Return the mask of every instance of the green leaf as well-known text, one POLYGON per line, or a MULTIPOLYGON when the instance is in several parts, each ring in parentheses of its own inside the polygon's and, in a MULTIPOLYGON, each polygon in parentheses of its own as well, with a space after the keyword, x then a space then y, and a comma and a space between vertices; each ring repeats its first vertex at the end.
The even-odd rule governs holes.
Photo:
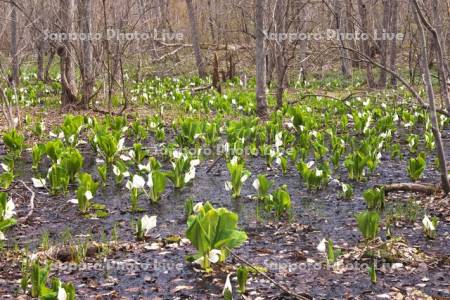
POLYGON ((241 294, 244 294, 246 290, 246 288, 248 277, 249 272, 247 268, 244 266, 239 266, 236 273, 237 273, 238 284, 239 286, 239 290, 241 294))

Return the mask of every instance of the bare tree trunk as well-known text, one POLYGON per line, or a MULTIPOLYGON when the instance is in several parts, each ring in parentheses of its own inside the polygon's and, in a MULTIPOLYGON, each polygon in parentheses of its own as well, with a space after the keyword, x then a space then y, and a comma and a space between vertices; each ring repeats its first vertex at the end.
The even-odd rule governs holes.
MULTIPOLYGON (((285 39, 278 41, 277 39, 275 42, 275 57, 276 65, 275 65, 277 81, 276 93, 277 107, 279 110, 283 105, 283 94, 286 87, 286 80, 287 60, 285 56, 286 48, 286 40, 285 39)), ((274 13, 275 19, 274 21, 275 25, 275 32, 280 33, 286 33, 287 31, 288 5, 289 5, 287 0, 277 0, 274 13)))
POLYGON ((49 73, 53 60, 55 56, 55 50, 51 47, 50 46, 48 60, 44 70, 44 80, 45 82, 49 82, 50 81, 50 77, 49 73))
MULTIPOLYGON (((367 9, 364 0, 358 0, 358 8, 361 20, 361 24, 362 30, 366 33, 368 33, 368 26, 367 9)), ((369 88, 375 88, 376 86, 374 78, 371 64, 367 63, 366 68, 367 84, 369 88)), ((366 38, 362 40, 363 53, 368 56, 370 56, 370 51, 369 42, 366 38)))
POLYGON ((266 76, 265 43, 264 20, 264 12, 265 0, 255 0, 256 8, 255 20, 256 24, 256 103, 256 112, 258 116, 263 117, 267 115, 266 88, 266 76))
POLYGON ((345 18, 346 14, 343 14, 342 0, 334 0, 334 12, 335 20, 336 24, 335 24, 339 39, 340 45, 344 47, 340 48, 341 71, 344 78, 351 78, 352 74, 351 63, 350 65, 349 55, 348 51, 344 49, 345 45, 344 41, 341 36, 341 34, 344 30, 343 29, 345 25, 345 18))
MULTIPOLYGON (((353 19, 354 17, 352 13, 353 11, 353 4, 352 0, 345 0, 345 16, 346 14, 345 23, 345 31, 348 33, 354 33, 355 31, 353 19)), ((359 68, 358 56, 356 53, 350 52, 349 54, 352 60, 352 67, 357 68, 359 68)), ((356 43, 354 39, 351 39, 347 41, 350 48, 356 49, 356 43)))
MULTIPOLYGON (((76 100, 76 95, 75 70, 73 50, 70 39, 66 39, 59 47, 57 52, 61 60, 60 65, 62 90, 61 103, 63 107, 70 105, 74 105, 76 100)), ((63 32, 70 33, 74 31, 75 0, 60 0, 60 21, 63 32)))
POLYGON ((212 7, 211 0, 207 0, 208 10, 208 21, 211 37, 212 43, 216 42, 218 44, 218 40, 216 41, 216 35, 214 27, 214 23, 213 12, 212 7))
MULTIPOLYGON (((86 109, 89 107, 89 103, 93 93, 94 80, 93 71, 93 50, 92 43, 90 39, 84 39, 82 42, 82 78, 83 82, 82 93, 82 100, 81 104, 84 109, 86 109)), ((86 34, 86 36, 90 36, 92 29, 91 31, 92 24, 91 26, 92 19, 91 14, 92 8, 92 4, 91 0, 81 0, 81 6, 79 11, 81 20, 81 28, 82 32, 86 34)))
MULTIPOLYGON (((392 1, 391 4, 391 8, 390 10, 391 14, 390 19, 391 17, 390 24, 390 32, 393 33, 397 34, 398 26, 397 27, 398 11, 398 1, 392 1)), ((394 71, 395 73, 397 70, 396 66, 397 46, 397 38, 394 38, 391 42, 389 54, 390 63, 389 64, 390 69, 394 71)), ((394 87, 398 86, 397 85, 397 79, 395 76, 391 76, 391 85, 394 87)))
POLYGON ((16 87, 19 83, 20 78, 19 77, 20 68, 19 65, 18 53, 17 36, 17 22, 18 24, 16 7, 12 4, 11 21, 11 49, 10 47, 11 53, 11 60, 12 66, 11 83, 16 87))
POLYGON ((442 26, 441 19, 439 11, 439 4, 437 0, 433 0, 432 6, 433 8, 434 28, 430 28, 432 24, 428 24, 427 29, 433 34, 433 38, 435 46, 436 54, 438 61, 439 66, 438 71, 440 82, 440 87, 441 97, 446 106, 446 110, 450 112, 450 104, 449 93, 447 85, 449 73, 447 60, 446 59, 446 53, 444 36, 442 32, 442 26))
POLYGON ((204 64, 200 48, 199 35, 198 29, 197 22, 194 9, 192 2, 192 0, 186 0, 187 8, 190 22, 192 39, 194 54, 198 70, 199 76, 202 78, 206 77, 206 73, 204 64))
POLYGON ((424 31, 419 15, 421 12, 416 0, 412 0, 415 6, 413 10, 416 23, 418 28, 419 40, 419 44, 421 52, 421 64, 423 72, 423 80, 425 84, 429 103, 429 108, 431 120, 432 129, 434 136, 436 145, 436 149, 440 167, 442 187, 446 194, 450 193, 450 185, 448 179, 448 173, 447 169, 446 162, 445 152, 441 137, 436 111, 435 101, 430 72, 429 67, 425 32, 424 31))
MULTIPOLYGON (((392 0, 383 0, 383 14, 382 29, 382 33, 386 32, 389 30, 390 26, 391 4, 392 0)), ((387 66, 387 55, 388 51, 389 43, 388 39, 384 38, 383 38, 380 43, 381 49, 381 63, 383 66, 387 66)), ((383 69, 381 69, 378 83, 378 87, 381 88, 385 88, 386 86, 387 76, 387 72, 383 69)))
POLYGON ((45 55, 44 46, 44 41, 40 40, 37 44, 37 78, 39 81, 43 81, 44 79, 44 53, 45 55))

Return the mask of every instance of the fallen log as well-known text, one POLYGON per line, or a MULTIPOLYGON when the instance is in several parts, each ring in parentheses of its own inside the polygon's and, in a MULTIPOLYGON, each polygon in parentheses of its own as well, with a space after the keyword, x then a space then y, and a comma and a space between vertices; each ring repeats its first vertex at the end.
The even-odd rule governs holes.
POLYGON ((393 184, 388 184, 381 187, 383 187, 386 194, 390 192, 402 191, 411 192, 415 192, 427 194, 434 194, 440 191, 441 191, 441 189, 440 185, 427 184, 415 183, 395 183, 393 184))

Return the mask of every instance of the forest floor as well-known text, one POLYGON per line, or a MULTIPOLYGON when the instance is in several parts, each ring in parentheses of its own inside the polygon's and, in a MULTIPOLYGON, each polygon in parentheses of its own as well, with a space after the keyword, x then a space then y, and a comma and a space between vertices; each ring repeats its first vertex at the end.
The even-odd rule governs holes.
MULTIPOLYGON (((391 240, 384 237, 364 246, 353 215, 366 208, 361 192, 374 186, 409 181, 405 168, 407 157, 405 152, 404 158, 392 160, 383 154, 382 162, 368 181, 353 183, 354 197, 350 200, 341 199, 339 186, 331 182, 327 187, 315 192, 308 191, 300 181, 294 165, 289 166, 285 176, 276 168, 268 169, 264 159, 248 157, 245 166, 254 174, 267 173, 269 178, 288 186, 293 205, 291 221, 275 221, 256 216, 256 201, 252 199, 254 191, 250 184, 244 185, 241 198, 232 200, 222 186, 229 177, 224 160, 220 160, 208 174, 207 171, 216 157, 203 160, 198 168, 194 183, 178 191, 169 186, 158 204, 151 204, 145 199, 140 199, 139 204, 149 215, 158 215, 158 224, 146 241, 135 241, 134 228, 129 225, 134 216, 129 210, 129 192, 125 189, 117 188, 112 179, 97 193, 95 202, 107 205, 108 216, 103 218, 84 218, 68 200, 75 197, 72 190, 68 195, 52 196, 41 190, 35 190, 34 211, 25 223, 19 223, 8 232, 8 250, 4 249, 0 256, 0 299, 27 299, 20 290, 22 253, 17 250, 26 247, 29 252, 53 261, 51 274, 66 282, 72 282, 80 299, 221 299, 226 276, 245 260, 291 291, 309 298, 406 299, 450 299, 450 197, 441 194, 427 195, 403 192, 388 193, 386 213, 394 220, 391 240), (227 208, 239 214, 239 227, 248 233, 248 241, 234 251, 237 256, 230 256, 226 263, 216 266, 212 273, 204 273, 196 265, 185 262, 185 257, 196 251, 185 238, 186 220, 183 212, 184 202, 187 197, 193 197, 196 202, 210 201, 214 206, 227 208), (333 266, 327 265, 326 256, 316 248, 323 238, 331 238, 343 254, 333 266), (380 254, 384 259, 377 262, 378 283, 372 284, 367 269, 372 258, 367 256, 367 249, 376 246, 387 251, 380 254), (425 238, 421 223, 424 212, 438 217, 440 221, 436 238, 432 240, 425 238), (74 263, 74 254, 71 250, 75 245, 87 247, 82 263, 74 263)), ((293 297, 255 272, 250 274, 245 299, 289 299, 293 297)), ((14 199, 18 218, 25 216, 29 211, 30 192, 17 182, 8 191, 14 199)), ((16 167, 18 178, 31 184, 31 155, 27 151, 16 167)), ((87 144, 78 148, 84 155, 83 172, 95 173, 97 160, 87 144)), ((43 111, 42 119, 49 126, 61 123, 62 114, 43 111)), ((435 184, 440 176, 436 171, 427 169, 421 181, 435 184)), ((447 149, 450 149, 450 133, 447 129, 443 134, 447 149)), ((346 171, 339 169, 332 176, 345 177, 346 171)), ((426 160, 431 165, 436 157, 429 155, 426 160)), ((143 145, 151 145, 155 142, 150 137, 143 145)), ((240 296, 235 289, 234 295, 237 300, 240 296)), ((0 155, 6 151, 1 145, 0 155)), ((231 282, 236 283, 234 274, 231 282)))

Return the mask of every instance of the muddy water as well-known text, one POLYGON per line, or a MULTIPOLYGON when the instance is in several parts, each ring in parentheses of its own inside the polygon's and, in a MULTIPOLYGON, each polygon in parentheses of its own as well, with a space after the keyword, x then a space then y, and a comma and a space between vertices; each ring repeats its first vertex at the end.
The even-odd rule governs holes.
MULTIPOLYGON (((422 277, 432 278, 422 289, 432 294, 442 295, 443 286, 448 285, 448 278, 442 275, 448 273, 449 266, 439 266, 435 269, 428 269, 415 272, 387 273, 379 276, 380 283, 376 286, 371 285, 366 270, 336 274, 325 270, 297 269, 290 271, 278 265, 284 263, 295 266, 298 252, 315 261, 324 261, 315 248, 322 238, 332 238, 336 246, 348 249, 356 245, 361 239, 354 220, 354 215, 366 207, 361 195, 364 190, 375 185, 398 182, 409 182, 406 170, 408 157, 406 153, 401 161, 391 161, 385 154, 379 167, 367 182, 353 183, 354 197, 349 201, 340 200, 340 187, 332 182, 325 188, 316 192, 307 191, 294 166, 290 163, 288 174, 284 176, 279 169, 268 170, 263 159, 253 158, 247 159, 247 168, 253 173, 243 187, 241 199, 232 200, 223 183, 229 178, 224 161, 220 161, 209 174, 205 174, 211 160, 203 161, 197 170, 197 175, 192 184, 180 190, 174 190, 170 183, 159 204, 150 204, 147 199, 140 198, 139 206, 149 215, 158 215, 158 224, 151 239, 173 235, 183 236, 186 228, 183 209, 185 199, 192 197, 197 201, 210 201, 215 206, 225 207, 238 213, 240 226, 249 233, 249 241, 236 252, 254 263, 267 267, 269 275, 298 291, 307 292, 318 298, 343 297, 354 295, 362 297, 387 292, 394 286, 402 287, 422 284, 422 277), (254 194, 252 183, 257 174, 268 174, 268 178, 275 181, 275 186, 286 184, 291 195, 294 214, 290 223, 279 223, 270 218, 260 223, 256 218, 256 202, 248 197, 254 194)), ((220 295, 225 277, 223 272, 202 276, 183 261, 185 256, 194 251, 189 247, 166 249, 164 254, 142 250, 120 252, 112 254, 112 259, 162 262, 183 265, 179 271, 159 269, 155 267, 148 272, 113 272, 109 275, 117 278, 117 282, 111 285, 99 272, 80 271, 69 274, 61 273, 62 279, 77 282, 77 291, 83 295, 96 295, 113 291, 124 297, 130 297, 138 294, 144 297, 160 296, 165 299, 172 299, 166 295, 175 295, 181 298, 201 299, 207 295, 220 295), (174 291, 175 286, 192 285, 193 289, 174 291)), ((117 226, 120 240, 134 241, 134 230, 129 221, 143 215, 129 213, 129 191, 122 187, 116 187, 111 180, 105 189, 99 189, 94 201, 107 205, 110 215, 101 219, 88 219, 80 216, 76 207, 66 201, 74 196, 72 192, 65 196, 52 197, 42 191, 36 195, 35 211, 27 224, 20 224, 8 232, 9 244, 27 245, 33 250, 39 246, 41 234, 48 231, 52 240, 61 241, 61 233, 69 228, 75 240, 81 235, 92 234, 98 241, 102 235, 110 236, 113 227, 117 226)), ((404 236, 410 245, 419 247, 425 252, 440 256, 450 256, 450 245, 449 240, 450 224, 444 220, 439 227, 438 238, 433 241, 424 240, 423 233, 412 225, 393 230, 395 235, 404 236)), ((263 281, 252 279, 249 290, 266 298, 286 299, 277 289, 263 281)), ((18 164, 19 176, 29 182, 33 173, 30 169, 31 159, 25 155, 25 160, 18 164)), ((86 154, 84 171, 95 175, 95 157, 86 154)), ((421 181, 428 182, 437 182, 439 177, 437 172, 428 167, 421 181)), ((27 212, 27 198, 18 198, 16 202, 19 217, 27 212)), ((340 167, 332 176, 348 183, 345 169, 340 167)), ((430 154, 427 160, 429 166, 433 164, 434 158, 430 154)), ((446 155, 450 160, 450 150, 446 155)), ((410 197, 405 194, 405 202, 410 197)), ((20 195, 25 191, 17 190, 20 195)))

